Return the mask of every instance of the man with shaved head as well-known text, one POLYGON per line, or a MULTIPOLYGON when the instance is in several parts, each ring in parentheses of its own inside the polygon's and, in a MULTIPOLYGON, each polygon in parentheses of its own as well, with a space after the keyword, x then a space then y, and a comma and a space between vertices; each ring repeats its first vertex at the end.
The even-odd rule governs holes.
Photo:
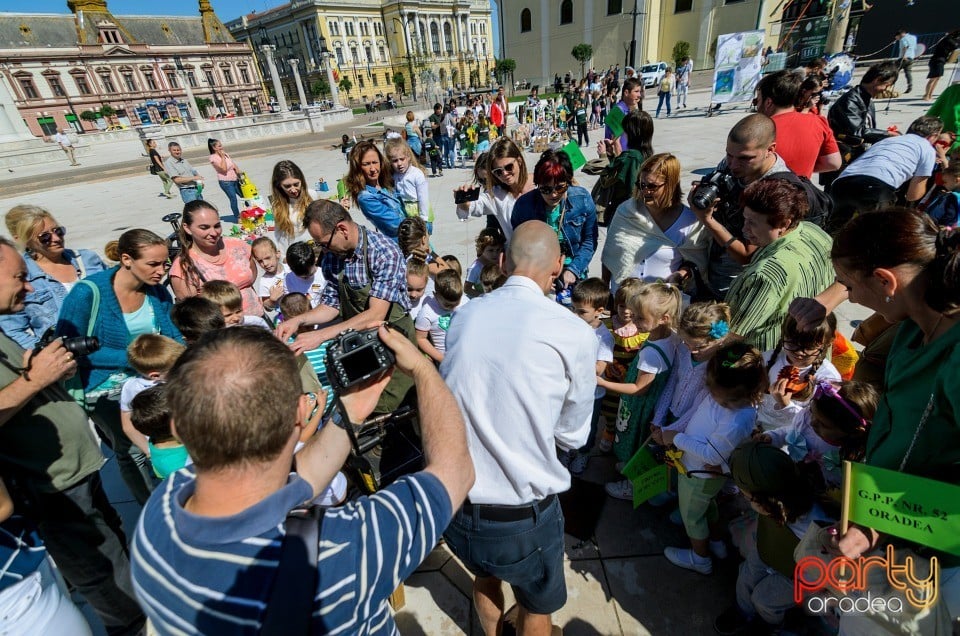
MULTIPOLYGON (((733 187, 726 192, 710 208, 702 209, 693 205, 693 196, 697 183, 692 187, 688 201, 692 209, 710 232, 712 241, 708 255, 709 263, 707 283, 711 289, 698 291, 701 296, 711 295, 718 300, 723 300, 733 281, 750 259, 757 247, 748 243, 742 234, 743 218, 740 196, 747 185, 766 176, 790 171, 786 164, 776 153, 776 129, 773 119, 758 113, 749 115, 737 122, 728 134, 725 157, 716 167, 717 172, 734 176, 733 187)), ((689 273, 682 267, 679 273, 682 278, 689 273)))
POLYGON ((500 288, 469 303, 455 313, 446 337, 447 350, 440 370, 465 415, 469 450, 478 476, 463 507, 456 513, 445 535, 449 546, 475 576, 474 600, 485 634, 497 634, 504 608, 502 581, 511 584, 519 607, 519 634, 551 634, 551 614, 565 605, 566 591, 563 569, 563 518, 556 495, 570 488, 570 475, 557 458, 557 448, 565 450, 580 448, 588 438, 595 385, 596 338, 588 324, 546 296, 564 265, 556 233, 548 224, 533 219, 516 227, 502 264, 509 280, 500 288))

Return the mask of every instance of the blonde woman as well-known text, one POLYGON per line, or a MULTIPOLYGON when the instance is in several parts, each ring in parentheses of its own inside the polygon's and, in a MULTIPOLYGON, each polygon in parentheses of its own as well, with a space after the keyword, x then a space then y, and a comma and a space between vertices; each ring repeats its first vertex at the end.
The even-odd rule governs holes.
POLYGON ((289 245, 295 242, 312 240, 302 223, 307 206, 314 200, 307 187, 307 183, 303 172, 293 161, 283 160, 275 165, 271 179, 272 189, 270 200, 275 222, 274 238, 277 248, 284 256, 289 245))

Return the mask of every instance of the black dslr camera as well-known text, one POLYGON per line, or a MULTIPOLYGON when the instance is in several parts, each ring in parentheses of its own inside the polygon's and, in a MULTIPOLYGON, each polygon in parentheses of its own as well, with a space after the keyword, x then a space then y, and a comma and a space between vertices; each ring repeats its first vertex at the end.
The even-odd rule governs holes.
POLYGON ((395 357, 391 350, 383 344, 378 335, 378 328, 359 331, 349 329, 342 332, 329 344, 326 355, 327 371, 330 380, 335 389, 339 392, 376 376, 395 365, 395 357))
POLYGON ((691 199, 692 204, 697 208, 704 209, 710 208, 718 199, 726 198, 735 191, 737 184, 734 176, 726 172, 716 170, 700 180, 699 184, 693 192, 691 199))
MULTIPOLYGON (((76 358, 83 357, 100 350, 100 344, 97 337, 92 337, 80 336, 72 338, 64 338, 62 341, 64 348, 76 358)), ((41 350, 50 344, 55 340, 55 327, 50 327, 41 337, 33 350, 37 351, 41 350)))

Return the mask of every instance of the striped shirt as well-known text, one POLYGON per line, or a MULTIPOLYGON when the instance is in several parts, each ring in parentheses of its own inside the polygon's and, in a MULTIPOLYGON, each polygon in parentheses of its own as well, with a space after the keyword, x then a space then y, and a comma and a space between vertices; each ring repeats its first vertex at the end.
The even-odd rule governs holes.
POLYGON ((331 341, 323 342, 318 348, 303 352, 315 372, 322 387, 327 392, 327 398, 322 410, 325 416, 330 409, 335 397, 335 392, 327 374, 326 359, 327 350, 331 341))
MULTIPOLYGON (((287 511, 312 498, 310 485, 293 473, 284 487, 239 514, 220 518, 202 517, 186 512, 183 505, 195 490, 195 475, 190 467, 176 472, 155 490, 145 506, 131 545, 131 572, 137 599, 159 634, 258 635, 278 563, 287 511)), ((423 472, 403 478, 373 495, 324 512, 318 556, 319 579, 310 633, 364 635, 399 634, 386 600, 399 583, 412 573, 430 552, 452 517, 449 495, 435 476, 423 472)))
POLYGON ((755 252, 750 263, 734 281, 726 297, 732 313, 731 329, 761 351, 772 350, 780 341, 782 324, 790 304, 795 298, 816 296, 834 281, 835 275, 830 256, 832 240, 822 229, 807 222, 801 222, 796 228, 779 239, 755 252))

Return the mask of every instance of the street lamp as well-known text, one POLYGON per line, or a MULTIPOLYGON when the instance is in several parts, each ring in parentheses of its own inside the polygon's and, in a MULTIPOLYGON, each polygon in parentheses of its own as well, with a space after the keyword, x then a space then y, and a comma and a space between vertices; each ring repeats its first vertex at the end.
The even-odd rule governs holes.
MULTIPOLYGON (((409 73, 411 84, 412 97, 415 102, 417 101, 416 86, 416 81, 414 75, 413 58, 410 49, 410 40, 407 28, 406 22, 399 18, 393 16, 392 21, 400 23, 404 37, 404 44, 409 67, 409 73)), ((394 36, 397 32, 395 26, 394 28, 394 36)))

